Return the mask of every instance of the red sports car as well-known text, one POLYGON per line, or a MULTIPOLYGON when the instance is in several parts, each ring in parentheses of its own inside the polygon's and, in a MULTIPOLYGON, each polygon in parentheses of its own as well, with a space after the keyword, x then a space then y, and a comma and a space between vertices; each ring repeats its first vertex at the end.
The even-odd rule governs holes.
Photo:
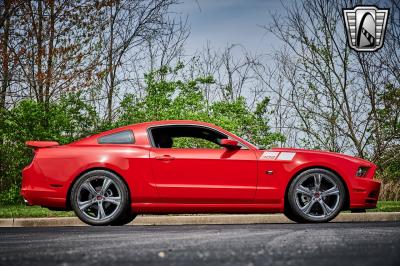
POLYGON ((67 145, 60 145, 56 142, 40 141, 28 141, 27 145, 35 150, 34 160, 23 170, 22 188, 21 193, 27 203, 60 210, 73 209, 78 217, 85 223, 93 225, 121 225, 132 221, 137 214, 152 213, 261 213, 284 212, 287 217, 296 222, 326 222, 332 219, 343 209, 357 210, 376 207, 381 184, 373 179, 376 167, 373 163, 358 158, 336 153, 303 149, 275 148, 268 150, 262 150, 241 138, 213 124, 183 120, 140 123, 115 129, 85 138, 67 145))

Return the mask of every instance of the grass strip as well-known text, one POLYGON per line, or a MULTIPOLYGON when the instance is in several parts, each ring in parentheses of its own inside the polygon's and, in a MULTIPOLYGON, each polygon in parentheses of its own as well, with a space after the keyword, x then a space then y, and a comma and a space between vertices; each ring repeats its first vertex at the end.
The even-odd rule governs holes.
MULTIPOLYGON (((38 206, 14 205, 4 205, 0 207, 0 218, 11 218, 34 217, 72 217, 76 215, 71 211, 52 211, 46 208, 38 206)), ((366 211, 370 212, 400 212, 400 201, 379 201, 376 209, 370 209, 366 211)))

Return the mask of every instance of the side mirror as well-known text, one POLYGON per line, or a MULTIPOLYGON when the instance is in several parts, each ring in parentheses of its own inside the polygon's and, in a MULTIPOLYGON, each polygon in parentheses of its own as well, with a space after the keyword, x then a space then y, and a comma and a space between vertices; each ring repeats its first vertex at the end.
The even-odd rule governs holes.
POLYGON ((221 139, 220 141, 220 145, 228 149, 237 149, 239 148, 238 141, 229 139, 221 139))

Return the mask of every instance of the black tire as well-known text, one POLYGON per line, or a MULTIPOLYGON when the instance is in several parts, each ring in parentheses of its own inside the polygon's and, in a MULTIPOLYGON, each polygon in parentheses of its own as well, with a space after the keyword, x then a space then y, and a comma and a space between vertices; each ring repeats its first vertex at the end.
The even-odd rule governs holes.
POLYGON ((286 204, 284 211, 284 215, 290 220, 297 223, 303 223, 304 221, 301 217, 294 214, 292 210, 288 204, 286 204))
POLYGON ((342 180, 334 173, 325 169, 317 168, 304 171, 294 178, 290 185, 287 196, 287 204, 285 208, 285 215, 290 219, 296 222, 303 223, 318 223, 327 222, 335 218, 343 208, 346 197, 346 191, 342 180))
POLYGON ((127 220, 127 214, 130 209, 130 202, 128 189, 124 182, 118 176, 111 172, 104 170, 94 170, 86 173, 77 179, 71 190, 70 202, 73 209, 78 218, 86 224, 100 226, 110 225, 127 220), (108 186, 104 185, 107 179, 108 186), (88 207, 82 207, 88 205, 88 207))
POLYGON ((115 221, 110 225, 115 226, 120 226, 125 225, 131 222, 136 218, 137 214, 133 213, 131 209, 132 208, 128 208, 124 215, 119 219, 115 221))

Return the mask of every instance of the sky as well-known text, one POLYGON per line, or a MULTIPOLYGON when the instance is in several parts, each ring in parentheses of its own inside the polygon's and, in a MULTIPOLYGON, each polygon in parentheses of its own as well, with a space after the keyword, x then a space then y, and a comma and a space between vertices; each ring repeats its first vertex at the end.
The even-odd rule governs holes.
POLYGON ((174 8, 174 12, 184 18, 187 16, 191 27, 191 33, 186 43, 186 54, 192 54, 206 46, 208 41, 213 48, 219 49, 223 49, 231 44, 241 44, 249 51, 254 54, 269 53, 277 43, 276 38, 267 33, 261 26, 271 23, 271 14, 281 14, 285 11, 282 6, 281 0, 182 0, 182 2, 174 8))

